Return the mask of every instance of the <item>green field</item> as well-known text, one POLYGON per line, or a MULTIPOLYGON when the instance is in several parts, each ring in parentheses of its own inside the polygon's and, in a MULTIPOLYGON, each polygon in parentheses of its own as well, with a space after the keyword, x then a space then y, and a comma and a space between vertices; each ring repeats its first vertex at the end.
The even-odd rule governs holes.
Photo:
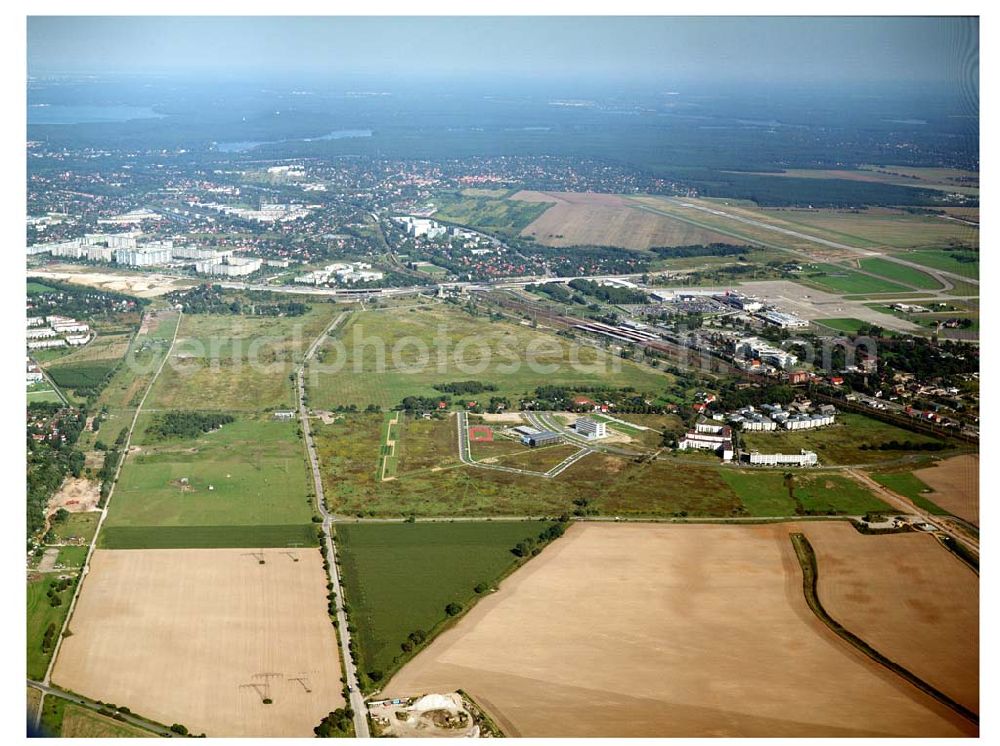
POLYGON ((57 560, 57 564, 61 565, 64 567, 78 569, 82 567, 85 561, 89 548, 88 544, 81 546, 60 546, 57 560))
MULTIPOLYGON (((587 510, 607 515, 650 516, 694 515, 729 516, 738 510, 739 502, 721 479, 712 460, 703 465, 662 461, 639 465, 626 458, 601 454, 590 454, 555 478, 546 479, 455 464, 456 450, 453 421, 439 420, 430 429, 413 432, 409 429, 422 421, 408 422, 402 440, 401 463, 394 480, 377 481, 383 415, 358 413, 346 415, 331 425, 315 424, 314 432, 328 504, 336 513, 346 515, 402 517, 412 514, 419 516, 557 516, 581 507, 573 501, 585 500, 587 510), (406 455, 412 447, 418 448, 419 463, 406 455)), ((516 443, 498 449, 473 443, 474 459, 523 452, 527 459, 547 458, 547 449, 529 453, 516 443)), ((515 456, 510 465, 529 467, 515 456)))
POLYGON ((47 537, 49 542, 55 544, 71 543, 84 544, 89 544, 93 537, 101 514, 94 511, 81 513, 71 513, 62 521, 54 523, 47 537))
POLYGON ((863 486, 846 477, 827 472, 813 472, 805 473, 799 470, 788 472, 778 469, 744 471, 722 470, 722 477, 742 501, 750 516, 790 516, 800 514, 829 515, 859 515, 871 510, 888 510, 887 506, 863 486), (789 486, 785 478, 786 473, 792 473, 792 495, 789 495, 789 486))
POLYGON ((868 322, 864 322, 854 318, 833 318, 829 319, 815 319, 813 323, 818 324, 833 330, 852 334, 856 334, 862 326, 869 326, 868 322))
POLYGON ((880 484, 895 492, 908 498, 921 508, 935 515, 948 515, 948 512, 928 499, 924 494, 932 492, 931 488, 911 472, 896 472, 894 473, 871 473, 871 477, 880 484))
POLYGON ((900 459, 912 452, 896 450, 877 450, 878 445, 894 440, 901 442, 925 443, 940 442, 935 438, 906 430, 884 422, 858 414, 839 413, 834 425, 811 430, 739 433, 746 450, 757 450, 763 453, 796 453, 801 449, 811 450, 817 453, 821 464, 828 465, 875 463, 900 459))
POLYGON ((843 266, 828 264, 808 265, 803 275, 803 279, 832 292, 846 294, 863 294, 901 292, 907 289, 902 285, 858 272, 843 266))
POLYGON ((67 703, 64 709, 61 728, 59 736, 63 738, 153 738, 155 734, 127 723, 121 722, 109 717, 72 703, 67 703))
POLYGON ((42 402, 52 402, 57 403, 63 401, 56 392, 56 391, 50 388, 46 390, 40 390, 28 391, 26 394, 28 404, 42 402))
POLYGON ((102 531, 100 545, 107 549, 163 549, 186 548, 241 548, 285 547, 294 545, 313 546, 318 545, 316 530, 311 524, 288 524, 282 525, 171 526, 108 526, 102 531))
POLYGON ((254 546, 264 540, 253 538, 257 531, 297 535, 310 525, 313 514, 303 445, 297 434, 298 423, 237 415, 237 420, 194 439, 144 443, 143 432, 152 415, 142 414, 134 439, 140 449, 128 456, 115 491, 102 541, 104 546, 139 546, 145 540, 156 546, 208 546, 216 535, 224 546, 254 546), (157 539, 157 528, 179 527, 157 539), (245 527, 239 531, 226 531, 230 527, 245 527))
POLYGON ((336 529, 347 603, 350 608, 360 655, 359 667, 363 672, 380 671, 388 675, 404 652, 400 646, 411 632, 420 629, 430 636, 447 620, 446 605, 454 601, 467 608, 477 595, 473 589, 479 583, 491 584, 516 564, 517 559, 511 552, 512 547, 525 538, 537 536, 546 526, 546 522, 498 522, 361 524, 339 524, 336 529))
POLYGON ((554 203, 534 203, 505 199, 502 194, 494 196, 472 193, 467 190, 461 193, 451 192, 436 193, 433 200, 439 211, 434 214, 434 219, 492 232, 514 236, 545 212, 554 203))
POLYGON ((42 644, 45 633, 50 624, 54 625, 55 633, 53 643, 60 630, 68 610, 75 584, 57 594, 63 603, 54 607, 50 603, 47 593, 50 583, 56 581, 56 576, 51 574, 30 578, 27 584, 27 677, 39 681, 43 679, 52 653, 51 649, 43 652, 42 644))
POLYGON ((973 279, 979 279, 980 269, 978 252, 955 252, 943 250, 921 250, 906 253, 899 256, 908 260, 931 268, 943 270, 964 276, 973 279), (958 256, 970 259, 974 257, 975 261, 958 261, 958 256))
POLYGON ((38 282, 31 281, 26 283, 26 291, 27 295, 36 295, 48 292, 54 292, 56 289, 38 282))
POLYGON ((339 333, 338 344, 323 346, 306 374, 310 406, 327 409, 353 404, 362 409, 373 403, 387 410, 397 406, 406 395, 440 397, 432 385, 458 381, 477 380, 497 386, 498 390, 485 393, 481 397, 508 396, 512 403, 543 385, 591 385, 632 386, 655 397, 667 388, 674 378, 572 341, 523 326, 471 315, 451 305, 431 304, 405 309, 356 312, 339 333))
POLYGON ((873 273, 890 280, 921 289, 938 290, 943 286, 930 275, 908 266, 903 265, 881 258, 866 258, 860 260, 859 264, 864 271, 873 273))
POLYGON ((306 315, 295 317, 259 317, 232 315, 185 315, 172 355, 150 394, 147 404, 150 408, 221 410, 266 411, 292 408, 295 393, 289 376, 309 345, 334 318, 336 307, 330 304, 316 303, 306 315))

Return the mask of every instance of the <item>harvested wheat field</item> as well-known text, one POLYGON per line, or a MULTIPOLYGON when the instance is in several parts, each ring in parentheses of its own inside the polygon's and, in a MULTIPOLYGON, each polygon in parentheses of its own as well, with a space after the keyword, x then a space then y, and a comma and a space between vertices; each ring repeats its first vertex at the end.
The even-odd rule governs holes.
POLYGON ((511 199, 532 202, 556 203, 521 231, 521 236, 534 238, 540 244, 556 247, 590 245, 645 250, 655 247, 718 243, 734 244, 733 238, 677 220, 638 209, 618 195, 593 193, 519 191, 511 199))
POLYGON ((865 537, 844 523, 810 524, 805 531, 816 553, 819 572, 819 597, 831 616, 882 653, 974 712, 979 710, 979 596, 978 577, 967 566, 941 546, 935 538, 922 532, 865 537))
POLYGON ((393 678, 383 693, 392 696, 463 689, 491 712, 510 735, 543 736, 955 736, 976 734, 976 728, 841 641, 814 616, 805 603, 800 570, 788 535, 803 524, 742 526, 609 524, 578 524, 434 642, 393 678))
POLYGON ((979 524, 979 455, 963 455, 941 461, 930 467, 913 473, 935 491, 926 497, 931 501, 955 515, 977 525, 979 524))
POLYGON ((70 625, 72 635, 64 640, 52 678, 55 684, 89 697, 128 706, 135 712, 165 724, 182 723, 192 732, 218 736, 312 736, 312 730, 328 712, 343 705, 336 638, 326 610, 326 580, 318 550, 291 550, 298 563, 283 549, 262 550, 266 564, 260 565, 255 552, 243 549, 186 549, 178 550, 96 550, 70 625))

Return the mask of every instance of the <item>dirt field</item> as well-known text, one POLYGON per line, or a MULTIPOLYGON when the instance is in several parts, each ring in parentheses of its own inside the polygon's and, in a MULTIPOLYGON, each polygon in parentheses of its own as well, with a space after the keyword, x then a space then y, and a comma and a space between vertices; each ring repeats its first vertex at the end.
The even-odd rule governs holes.
POLYGON ((979 526, 979 455, 964 455, 941 461, 931 467, 913 472, 913 473, 935 491, 926 497, 941 507, 957 516, 973 523, 979 526))
POLYGON ((797 525, 697 526, 578 524, 427 648, 390 682, 383 693, 390 696, 463 688, 496 718, 509 735, 542 736, 917 736, 970 735, 975 730, 952 713, 846 645, 816 619, 804 601, 800 572, 788 535, 797 525))
POLYGON ((68 477, 63 483, 60 488, 50 499, 47 505, 47 516, 55 513, 58 509, 63 508, 69 512, 83 512, 95 510, 100 498, 100 487, 98 483, 82 478, 68 477))
POLYGON ((156 297, 172 291, 189 287, 198 284, 191 280, 167 275, 139 273, 88 271, 72 265, 57 265, 47 267, 32 268, 31 275, 70 282, 110 291, 124 292, 141 297, 156 297))
POLYGON ((972 710, 979 711, 978 661, 979 645, 978 624, 979 590, 977 576, 929 535, 915 533, 864 537, 845 524, 839 524, 810 524, 806 532, 817 554, 820 598, 829 614, 885 655, 972 710))
POLYGON ((264 550, 264 566, 246 550, 183 550, 97 550, 70 626, 73 635, 65 639, 53 674, 54 683, 90 697, 129 706, 133 711, 163 723, 184 723, 191 732, 218 736, 312 736, 312 730, 328 712, 342 705, 339 660, 335 632, 326 613, 325 578, 318 550, 292 550, 299 562, 280 549, 264 550), (278 674, 266 686, 262 673, 278 674), (262 703, 269 696, 273 704, 262 703))
POLYGON ((591 193, 521 191, 513 195, 512 199, 530 202, 552 202, 557 203, 525 228, 520 235, 534 237, 540 244, 558 247, 583 245, 610 246, 640 250, 661 246, 673 246, 714 243, 736 243, 732 238, 666 217, 636 209, 618 195, 591 193))

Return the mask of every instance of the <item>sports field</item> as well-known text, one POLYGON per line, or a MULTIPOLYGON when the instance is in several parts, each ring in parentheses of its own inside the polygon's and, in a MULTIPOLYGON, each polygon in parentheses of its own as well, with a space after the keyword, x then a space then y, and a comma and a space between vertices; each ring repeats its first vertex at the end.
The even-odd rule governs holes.
POLYGON ((573 525, 565 536, 521 570, 402 669, 383 690, 388 697, 462 688, 485 707, 508 735, 536 737, 865 736, 973 736, 975 728, 901 680, 886 673, 837 638, 807 608, 789 532, 810 530, 813 524, 782 524, 751 526, 596 524, 573 525))
POLYGON ((312 341, 335 316, 335 306, 316 302, 305 315, 297 317, 259 317, 232 315, 185 315, 171 357, 147 400, 147 406, 156 409, 188 409, 266 411, 291 408, 295 400, 290 376, 294 366, 312 341))
POLYGON ((373 403, 387 410, 397 407, 405 396, 442 397, 432 386, 457 381, 477 380, 498 387, 481 396, 508 396, 512 403, 543 385, 598 385, 629 386, 654 395, 664 391, 672 377, 560 337, 523 326, 476 317, 450 305, 430 304, 407 309, 368 310, 354 313, 333 343, 321 347, 316 361, 309 364, 306 377, 310 407, 329 409, 352 404, 362 409, 373 403))
POLYGON ((145 443, 140 435, 152 415, 142 414, 136 445, 128 456, 117 485, 101 542, 107 548, 210 546, 285 546, 311 534, 312 507, 303 446, 297 435, 297 423, 242 415, 235 421, 191 440, 175 440, 152 444, 145 443), (219 544, 212 544, 212 535, 217 535, 219 544))
POLYGON ((616 195, 593 193, 520 191, 510 199, 532 203, 553 204, 546 211, 521 231, 521 236, 533 238, 542 245, 559 247, 580 246, 608 246, 637 250, 646 250, 656 247, 683 246, 717 243, 733 244, 738 242, 725 235, 700 228, 681 221, 637 209, 623 198, 616 195))
POLYGON ((401 647, 410 633, 420 629, 429 636, 449 618, 444 607, 453 602, 468 608, 479 595, 473 589, 480 583, 491 585, 518 561, 510 550, 519 542, 538 535, 548 524, 540 521, 498 521, 469 523, 448 523, 338 524, 337 539, 342 564, 346 598, 351 610, 351 621, 356 626, 362 672, 390 672, 399 658, 408 657, 401 647))
POLYGON ((922 533, 864 536, 845 525, 810 525, 807 534, 818 558, 820 599, 830 615, 879 651, 971 710, 979 711, 979 587, 977 575, 930 536, 922 533))
POLYGON ((326 581, 319 552, 312 548, 295 551, 197 550, 96 551, 71 624, 73 635, 65 639, 52 677, 55 684, 89 697, 122 705, 161 723, 182 723, 194 734, 203 732, 211 736, 306 737, 328 712, 343 705, 336 635, 327 612, 324 588, 326 581))
POLYGON ((907 441, 917 444, 941 442, 935 438, 910 431, 863 415, 850 413, 838 413, 834 425, 810 430, 740 433, 747 450, 757 450, 763 453, 796 453, 803 449, 815 451, 822 465, 837 465, 875 463, 896 460, 909 452, 901 450, 880 450, 879 446, 895 440, 899 443, 907 441))

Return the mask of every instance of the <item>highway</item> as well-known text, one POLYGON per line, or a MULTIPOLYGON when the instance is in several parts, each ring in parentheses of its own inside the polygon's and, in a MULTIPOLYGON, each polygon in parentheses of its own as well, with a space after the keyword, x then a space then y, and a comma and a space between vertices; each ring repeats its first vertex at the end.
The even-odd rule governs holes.
POLYGON ((296 372, 296 380, 299 416, 313 477, 317 509, 322 519, 329 570, 329 579, 336 597, 336 616, 340 641, 343 674, 349 690, 349 703, 353 713, 355 737, 366 738, 371 737, 367 717, 367 707, 360 689, 357 671, 350 653, 350 632, 344 605, 344 595, 338 568, 336 546, 332 539, 334 518, 327 509, 318 458, 315 449, 305 399, 304 376, 305 366, 331 331, 341 324, 348 315, 346 312, 338 315, 311 344, 296 372))

